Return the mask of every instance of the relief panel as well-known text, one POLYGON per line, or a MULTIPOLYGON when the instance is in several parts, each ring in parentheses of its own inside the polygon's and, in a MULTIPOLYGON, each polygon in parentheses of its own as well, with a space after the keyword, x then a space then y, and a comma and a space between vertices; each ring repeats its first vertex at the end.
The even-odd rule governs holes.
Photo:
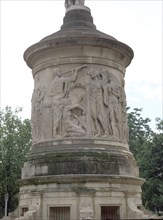
POLYGON ((49 68, 50 75, 49 80, 42 82, 41 77, 37 74, 35 77, 35 87, 32 98, 32 127, 33 141, 36 142, 44 140, 63 138, 72 138, 81 137, 110 139, 120 141, 127 142, 128 138, 128 130, 126 108, 126 96, 124 88, 124 79, 117 78, 117 74, 113 74, 109 68, 104 68, 82 64, 69 70, 64 71, 57 67, 49 68))

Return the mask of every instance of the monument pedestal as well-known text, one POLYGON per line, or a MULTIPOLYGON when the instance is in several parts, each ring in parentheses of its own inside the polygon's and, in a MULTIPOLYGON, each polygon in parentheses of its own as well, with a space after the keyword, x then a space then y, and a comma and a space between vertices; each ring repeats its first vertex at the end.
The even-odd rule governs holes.
MULTIPOLYGON (((20 208, 22 209, 26 207, 33 211, 33 215, 37 219, 64 219, 64 215, 67 219, 74 220, 78 219, 83 220, 90 219, 94 220, 105 219, 142 219, 146 217, 140 209, 141 207, 141 186, 143 182, 141 179, 132 177, 121 177, 114 175, 57 175, 59 176, 44 177, 39 177, 32 180, 39 185, 22 186, 20 192, 20 208)), ((24 219, 28 216, 28 212, 27 212, 22 219, 24 219)))
POLYGON ((35 219, 50 219, 58 220, 62 219, 71 220, 82 220, 124 219, 138 219, 147 218, 140 209, 142 205, 141 198, 141 186, 145 180, 138 178, 138 170, 132 155, 128 148, 127 144, 110 141, 96 139, 78 139, 68 140, 69 139, 50 142, 46 142, 33 145, 31 153, 28 157, 30 162, 25 163, 22 173, 22 180, 20 180, 21 187, 20 190, 20 199, 19 206, 20 210, 28 210, 21 219, 25 219, 32 212, 35 219))

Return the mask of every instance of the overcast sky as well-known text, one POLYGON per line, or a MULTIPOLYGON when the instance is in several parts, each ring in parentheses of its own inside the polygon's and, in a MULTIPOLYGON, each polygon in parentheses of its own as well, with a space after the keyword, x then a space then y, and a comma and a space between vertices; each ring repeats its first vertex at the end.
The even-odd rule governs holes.
MULTIPOLYGON (((121 1, 113 0, 86 0, 85 5, 90 7, 94 22, 98 30, 113 36, 118 40, 130 46, 134 51, 134 59, 127 69, 125 78, 126 82, 127 104, 132 108, 143 108, 143 116, 152 119, 152 127, 156 117, 163 118, 163 106, 162 102, 163 98, 163 70, 162 65, 163 55, 162 57, 163 49, 162 41, 163 35, 162 25, 163 15, 163 4, 162 0, 145 1, 131 0, 121 1)), ((31 110, 31 99, 33 88, 33 80, 31 71, 26 65, 23 59, 23 54, 26 49, 46 36, 51 34, 59 30, 62 24, 65 11, 63 0, 39 1, 30 0, 26 1, 3 0, 1 3, 1 107, 3 108, 8 105, 14 108, 18 106, 23 107, 23 118, 30 118, 31 110)))

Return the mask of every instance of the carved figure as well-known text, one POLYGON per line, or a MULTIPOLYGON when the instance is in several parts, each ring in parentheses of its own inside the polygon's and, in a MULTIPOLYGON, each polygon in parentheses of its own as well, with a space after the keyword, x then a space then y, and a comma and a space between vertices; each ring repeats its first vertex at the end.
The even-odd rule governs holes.
POLYGON ((61 132, 61 127, 62 111, 63 107, 61 103, 60 105, 56 100, 56 103, 53 102, 52 111, 52 121, 53 125, 52 132, 52 136, 55 137, 60 136, 61 132))
MULTIPOLYGON (((50 88, 50 93, 49 95, 51 99, 52 107, 52 112, 53 130, 53 137, 60 136, 62 131, 62 127, 63 109, 67 106, 71 104, 71 102, 68 98, 69 92, 70 86, 71 88, 71 83, 73 83, 76 81, 79 70, 86 67, 86 65, 82 65, 72 70, 72 76, 68 78, 69 77, 63 77, 61 76, 61 72, 59 68, 54 69, 53 76, 54 77, 51 83, 50 88)), ((71 71, 66 71, 69 72, 71 71)))
POLYGON ((66 9, 73 5, 83 5, 84 7, 84 4, 85 0, 65 0, 65 7, 66 9))
POLYGON ((78 122, 78 126, 79 124, 84 131, 85 129, 85 133, 87 131, 86 118, 86 114, 85 110, 82 110, 81 113, 81 115, 77 117, 78 122))
POLYGON ((119 100, 120 98, 120 88, 116 79, 111 74, 109 78, 110 81, 108 85, 109 99, 108 103, 110 104, 108 105, 109 111, 109 118, 112 131, 113 136, 117 138, 121 138, 121 112, 119 100))
POLYGON ((125 141, 129 141, 129 131, 128 127, 127 114, 123 112, 122 113, 122 139, 125 141))
POLYGON ((91 105, 91 115, 94 122, 94 127, 95 125, 94 131, 94 135, 97 136, 102 136, 106 134, 108 130, 105 118, 103 100, 102 82, 101 73, 97 70, 92 70, 94 71, 87 73, 91 76, 90 87, 91 105))
POLYGON ((105 70, 102 70, 102 74, 104 79, 103 83, 104 97, 104 103, 105 105, 108 109, 108 117, 107 115, 109 126, 110 126, 109 128, 111 132, 111 135, 116 138, 121 138, 121 125, 122 121, 121 114, 121 105, 120 101, 121 97, 121 89, 118 81, 112 74, 105 70))
POLYGON ((86 121, 85 112, 84 108, 80 105, 78 104, 74 104, 76 105, 72 105, 65 107, 65 109, 63 111, 64 132, 64 136, 69 137, 78 136, 76 137, 83 136, 86 134, 86 121), (73 112, 75 109, 79 109, 81 111, 81 115, 77 115, 73 112))
POLYGON ((45 87, 39 86, 38 88, 34 90, 32 98, 32 112, 31 116, 32 122, 32 132, 33 140, 35 141, 40 139, 41 135, 41 117, 42 103, 45 96, 45 87))
MULTIPOLYGON (((53 79, 50 86, 50 95, 53 100, 58 100, 62 98, 67 98, 68 96, 68 95, 70 84, 71 83, 75 81, 76 81, 79 70, 86 67, 86 65, 82 65, 72 70, 72 77, 68 78, 60 76, 62 75, 62 74, 59 68, 54 69, 53 73, 53 79)), ((69 72, 71 71, 66 71, 69 72)))
POLYGON ((53 101, 52 112, 53 130, 53 137, 59 137, 61 134, 63 129, 63 125, 62 121, 63 117, 63 111, 65 107, 71 104, 70 100, 68 99, 62 99, 62 100, 54 102, 53 101))
POLYGON ((122 81, 121 94, 121 98, 120 102, 121 101, 122 117, 122 139, 126 141, 130 140, 129 139, 129 135, 128 124, 126 110, 127 103, 126 100, 126 96, 124 88, 125 84, 124 78, 122 81))
POLYGON ((42 108, 42 118, 41 123, 42 121, 41 126, 41 134, 42 140, 46 140, 47 139, 52 138, 52 110, 51 101, 47 95, 43 101, 42 108))

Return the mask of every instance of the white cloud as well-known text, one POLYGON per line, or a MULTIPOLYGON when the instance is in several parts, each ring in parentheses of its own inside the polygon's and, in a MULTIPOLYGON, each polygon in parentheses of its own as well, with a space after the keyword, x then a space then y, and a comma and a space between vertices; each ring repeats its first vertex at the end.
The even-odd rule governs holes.
POLYGON ((144 96, 143 97, 143 98, 151 101, 159 101, 161 102, 163 98, 162 95, 162 87, 158 85, 147 84, 144 84, 140 85, 137 89, 137 90, 140 94, 140 97, 144 96))
POLYGON ((128 94, 132 92, 133 93, 135 93, 139 100, 141 97, 141 99, 149 101, 153 101, 157 102, 155 101, 161 102, 163 99, 163 89, 161 84, 152 83, 152 84, 147 83, 143 81, 138 82, 132 83, 130 85, 126 87, 127 92, 128 94))

